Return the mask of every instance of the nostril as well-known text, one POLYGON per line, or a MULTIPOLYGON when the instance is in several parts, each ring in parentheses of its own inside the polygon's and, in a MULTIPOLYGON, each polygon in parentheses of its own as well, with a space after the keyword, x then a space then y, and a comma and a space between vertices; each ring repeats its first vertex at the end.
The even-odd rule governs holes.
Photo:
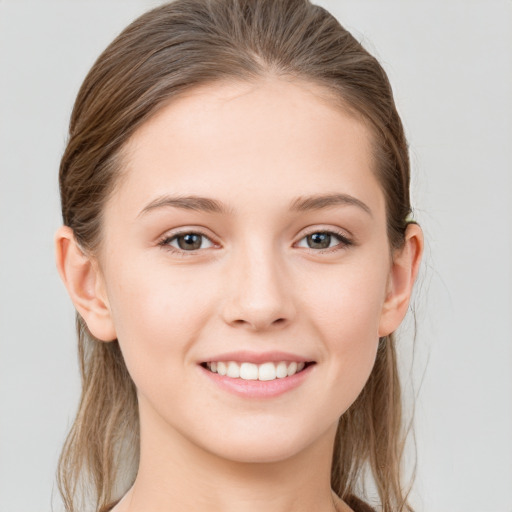
POLYGON ((251 328, 255 330, 263 330, 267 329, 271 327, 281 327, 286 325, 288 319, 281 317, 271 321, 268 321, 263 318, 255 318, 247 319, 241 318, 235 319, 230 322, 232 326, 238 326, 242 327, 245 326, 251 328))

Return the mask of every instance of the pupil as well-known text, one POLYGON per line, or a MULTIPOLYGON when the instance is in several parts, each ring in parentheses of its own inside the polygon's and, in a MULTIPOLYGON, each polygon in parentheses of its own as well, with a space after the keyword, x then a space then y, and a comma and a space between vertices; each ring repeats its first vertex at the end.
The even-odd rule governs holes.
POLYGON ((330 245, 331 235, 324 233, 315 233, 308 236, 308 242, 311 248, 328 248, 330 245))
POLYGON ((199 249, 201 245, 201 235, 193 234, 187 234, 178 238, 178 244, 180 248, 185 250, 189 249, 199 249))

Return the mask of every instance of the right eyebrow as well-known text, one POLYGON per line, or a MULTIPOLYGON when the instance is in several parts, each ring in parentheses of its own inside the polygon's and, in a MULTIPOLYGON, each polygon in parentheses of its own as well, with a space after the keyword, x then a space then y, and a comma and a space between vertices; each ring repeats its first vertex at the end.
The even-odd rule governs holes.
POLYGON ((175 196, 165 195, 157 198, 145 206, 138 215, 139 216, 147 213, 155 209, 165 207, 169 207, 214 213, 226 214, 229 213, 229 209, 221 202, 210 198, 198 196, 175 196))

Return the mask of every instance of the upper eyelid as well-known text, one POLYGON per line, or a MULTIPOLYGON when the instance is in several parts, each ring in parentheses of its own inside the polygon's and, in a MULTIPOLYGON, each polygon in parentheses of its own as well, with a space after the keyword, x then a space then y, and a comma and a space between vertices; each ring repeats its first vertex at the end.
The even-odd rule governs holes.
POLYGON ((171 239, 188 234, 197 234, 203 236, 207 238, 211 241, 215 243, 215 237, 207 233, 203 228, 187 227, 183 229, 181 228, 176 228, 176 230, 171 229, 166 231, 162 235, 157 238, 160 240, 171 239))
POLYGON ((311 229, 307 228, 303 228, 307 231, 304 231, 298 240, 302 240, 303 238, 312 234, 319 233, 326 233, 330 234, 352 241, 354 236, 346 230, 341 228, 327 227, 324 228, 322 227, 319 228, 311 227, 311 229))

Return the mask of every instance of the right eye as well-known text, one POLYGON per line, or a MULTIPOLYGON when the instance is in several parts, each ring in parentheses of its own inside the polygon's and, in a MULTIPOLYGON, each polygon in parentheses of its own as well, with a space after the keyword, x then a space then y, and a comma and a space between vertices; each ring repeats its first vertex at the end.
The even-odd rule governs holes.
POLYGON ((175 252, 180 252, 180 253, 197 251, 197 250, 209 248, 214 246, 213 242, 204 234, 196 232, 181 232, 165 238, 158 244, 175 252))

